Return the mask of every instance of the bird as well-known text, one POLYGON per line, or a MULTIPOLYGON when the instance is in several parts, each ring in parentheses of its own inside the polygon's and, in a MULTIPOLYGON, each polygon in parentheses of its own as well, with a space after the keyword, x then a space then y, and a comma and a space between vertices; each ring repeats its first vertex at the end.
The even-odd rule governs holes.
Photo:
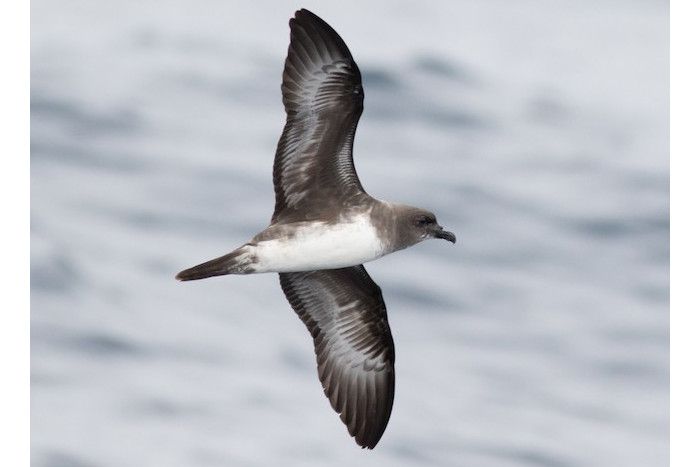
POLYGON ((371 449, 376 446, 386 429, 393 406, 395 382, 395 351, 382 292, 362 264, 432 238, 456 242, 456 236, 439 225, 434 214, 425 209, 379 200, 366 193, 357 175, 353 160, 353 144, 358 122, 363 110, 364 93, 360 71, 344 41, 336 31, 316 14, 300 8, 289 21, 290 39, 282 77, 282 99, 286 114, 286 122, 276 150, 273 168, 275 207, 269 226, 232 252, 182 271, 176 275, 177 280, 188 281, 229 274, 278 273, 281 287, 290 305, 306 326, 313 339, 319 378, 325 394, 358 446, 371 449))

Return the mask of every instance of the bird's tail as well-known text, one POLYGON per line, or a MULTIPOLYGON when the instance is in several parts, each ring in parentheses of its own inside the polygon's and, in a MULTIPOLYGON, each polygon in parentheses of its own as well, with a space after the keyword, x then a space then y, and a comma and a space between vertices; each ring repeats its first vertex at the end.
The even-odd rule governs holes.
POLYGON ((255 272, 254 265, 256 259, 252 251, 254 246, 250 244, 246 244, 230 253, 182 271, 177 274, 176 279, 183 281, 197 280, 215 276, 234 274, 249 274, 255 272))

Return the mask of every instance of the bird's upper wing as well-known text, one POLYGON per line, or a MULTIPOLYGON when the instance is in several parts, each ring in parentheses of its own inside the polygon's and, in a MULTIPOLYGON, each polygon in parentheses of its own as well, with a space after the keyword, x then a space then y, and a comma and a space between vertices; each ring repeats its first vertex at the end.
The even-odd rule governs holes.
POLYGON ((283 75, 282 91, 287 120, 277 148, 274 164, 273 177, 276 196, 276 204, 272 222, 283 219, 288 222, 317 218, 339 206, 355 195, 364 192, 355 170, 352 155, 353 141, 357 124, 363 109, 363 91, 360 72, 343 40, 330 26, 312 12, 302 9, 290 20, 291 38, 283 75))
POLYGON ((360 446, 372 448, 377 444, 387 425, 392 408, 394 393, 394 347, 381 290, 368 275, 363 265, 340 269, 285 273, 280 273, 280 282, 287 299, 305 324, 313 337, 318 367, 318 374, 325 393, 335 411, 339 413, 349 432, 360 446))

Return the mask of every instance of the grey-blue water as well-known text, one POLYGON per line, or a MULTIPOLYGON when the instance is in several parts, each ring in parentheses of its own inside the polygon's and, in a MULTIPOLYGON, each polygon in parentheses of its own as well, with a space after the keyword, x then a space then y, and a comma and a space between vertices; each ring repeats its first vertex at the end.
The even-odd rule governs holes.
POLYGON ((479 0, 464 2, 266 2, 131 0, 116 2, 34 0, 32 4, 31 236, 32 260, 32 463, 38 467, 205 466, 270 465, 339 466, 650 467, 668 464, 668 4, 662 1, 523 1, 479 0), (426 207, 459 236, 457 245, 431 241, 366 266, 384 292, 396 346, 397 388, 393 414, 384 437, 374 452, 358 449, 330 407, 317 380, 311 339, 279 290, 276 274, 177 283, 176 271, 231 250, 267 224, 273 205, 271 162, 284 119, 279 87, 288 38, 287 20, 300 5, 318 13, 342 34, 363 72, 366 99, 355 147, 357 169, 367 190, 377 197, 426 207))

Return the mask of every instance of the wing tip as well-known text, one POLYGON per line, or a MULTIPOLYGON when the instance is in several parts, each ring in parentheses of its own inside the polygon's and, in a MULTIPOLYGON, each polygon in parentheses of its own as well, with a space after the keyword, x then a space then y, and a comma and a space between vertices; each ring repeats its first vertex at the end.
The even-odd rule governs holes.
POLYGON ((319 17, 310 11, 304 8, 301 8, 294 13, 294 16, 289 19, 289 23, 290 27, 294 24, 299 23, 297 22, 302 22, 306 19, 320 19, 319 17))
POLYGON ((393 391, 393 384, 390 382, 384 395, 384 399, 381 394, 377 400, 378 405, 377 412, 371 412, 367 406, 359 412, 351 413, 346 411, 350 402, 346 394, 344 399, 345 404, 338 404, 334 406, 331 400, 331 406, 339 413, 341 420, 345 425, 349 434, 362 449, 374 449, 382 438, 388 426, 392 411, 394 394, 393 391), (361 423, 358 427, 353 421, 358 422, 357 417, 361 423))
POLYGON ((301 8, 295 12, 293 20, 294 19, 303 19, 304 17, 309 18, 316 19, 320 19, 320 17, 309 10, 305 8, 301 8))
POLYGON ((319 16, 309 10, 303 8, 296 11, 293 17, 289 21, 290 30, 296 25, 296 26, 307 31, 315 36, 319 35, 322 41, 328 45, 335 47, 342 56, 353 59, 349 49, 340 35, 331 25, 319 16))
POLYGON ((354 438, 356 443, 363 449, 372 450, 376 447, 379 442, 381 438, 380 434, 379 437, 370 441, 371 440, 364 440, 359 438, 359 436, 355 436, 354 438))

